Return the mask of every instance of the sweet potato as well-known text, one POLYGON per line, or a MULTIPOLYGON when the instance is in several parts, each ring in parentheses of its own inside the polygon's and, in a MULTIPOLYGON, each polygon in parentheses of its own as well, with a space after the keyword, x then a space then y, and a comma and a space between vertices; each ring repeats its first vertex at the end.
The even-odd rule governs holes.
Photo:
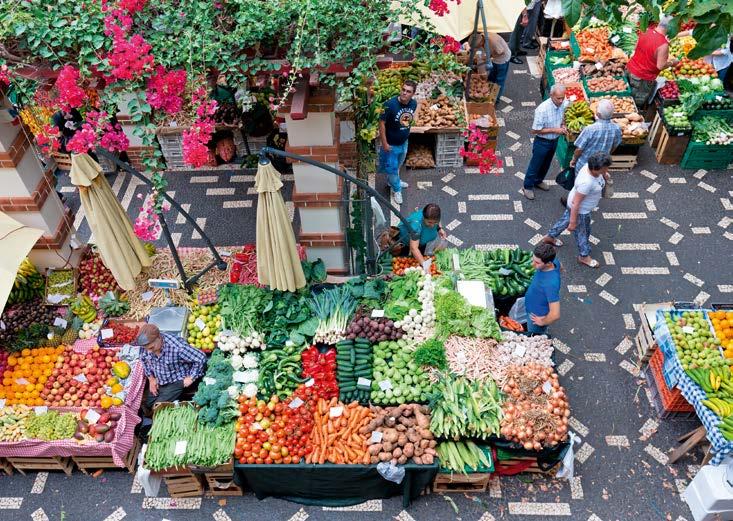
POLYGON ((412 458, 414 463, 417 464, 423 464, 423 462, 420 456, 416 456, 412 458))
POLYGON ((406 443, 403 449, 403 455, 404 455, 409 458, 413 457, 415 447, 413 443, 406 443))
POLYGON ((404 455, 403 455, 398 458, 397 463, 399 465, 403 465, 407 463, 408 459, 408 457, 404 455))
POLYGON ((389 452, 383 452, 378 455, 379 461, 384 462, 389 461, 392 457, 391 453, 389 452))
POLYGON ((420 410, 414 410, 415 417, 418 427, 427 429, 430 425, 430 418, 420 410))
POLYGON ((383 449, 383 448, 382 444, 376 444, 369 446, 368 451, 370 455, 375 456, 373 455, 378 455, 383 449))
POLYGON ((421 459, 421 463, 426 465, 433 464, 434 460, 434 456, 430 454, 424 454, 421 459))
POLYGON ((392 455, 393 458, 398 458, 403 455, 402 449, 398 447, 393 450, 392 455))
POLYGON ((404 433, 399 435, 396 444, 401 447, 405 445, 408 441, 408 436, 404 433))

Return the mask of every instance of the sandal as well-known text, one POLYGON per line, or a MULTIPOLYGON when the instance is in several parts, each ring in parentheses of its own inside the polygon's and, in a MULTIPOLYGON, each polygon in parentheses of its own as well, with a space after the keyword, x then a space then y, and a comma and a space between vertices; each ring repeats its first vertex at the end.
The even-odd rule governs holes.
POLYGON ((601 265, 600 264, 597 260, 593 259, 590 260, 590 262, 586 262, 581 260, 581 257, 578 257, 577 260, 579 264, 582 264, 587 266, 591 268, 597 268, 601 265))
POLYGON ((556 238, 552 239, 554 238, 547 236, 542 239, 544 243, 552 245, 556 247, 562 247, 564 244, 560 239, 556 238))

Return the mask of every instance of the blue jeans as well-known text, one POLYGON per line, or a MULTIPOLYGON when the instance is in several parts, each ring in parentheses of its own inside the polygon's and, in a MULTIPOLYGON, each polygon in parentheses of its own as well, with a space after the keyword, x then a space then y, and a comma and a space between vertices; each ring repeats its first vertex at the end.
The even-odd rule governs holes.
MULTIPOLYGON (((583 257, 590 256, 591 252, 591 246, 589 239, 591 232, 591 213, 579 214, 576 227, 573 232, 580 256, 583 257)), ((570 210, 566 209, 563 215, 551 228, 548 233, 548 237, 557 238, 568 227, 570 220, 570 210)))
POLYGON ((730 66, 729 66, 717 71, 717 73, 719 78, 721 82, 725 83, 726 76, 730 66))
POLYGON ((528 12, 528 24, 522 33, 521 44, 522 46, 526 47, 534 41, 537 28, 542 8, 542 2, 538 1, 534 8, 528 12))
POLYGON ((532 322, 529 311, 527 311, 527 332, 531 334, 538 334, 536 335, 546 334, 548 326, 539 326, 532 322))
POLYGON ((508 61, 503 64, 495 64, 494 62, 491 72, 488 77, 489 81, 497 84, 500 88, 497 98, 501 97, 503 93, 506 80, 508 73, 509 66, 510 62, 508 61))
POLYGON ((400 169, 406 158, 408 146, 408 140, 401 145, 390 145, 391 151, 387 152, 380 146, 378 155, 379 161, 379 171, 386 174, 391 190, 395 193, 401 192, 401 180, 399 176, 400 169))
POLYGON ((557 139, 553 140, 546 139, 539 136, 535 136, 533 144, 532 155, 524 180, 524 188, 530 190, 542 182, 547 174, 553 159, 557 144, 557 139))

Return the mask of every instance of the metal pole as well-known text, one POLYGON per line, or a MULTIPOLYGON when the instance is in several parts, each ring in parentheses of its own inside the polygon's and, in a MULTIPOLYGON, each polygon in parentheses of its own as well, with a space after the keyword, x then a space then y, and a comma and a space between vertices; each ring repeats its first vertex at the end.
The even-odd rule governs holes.
POLYGON ((473 71, 473 65, 475 54, 475 46, 474 44, 478 28, 479 12, 479 5, 482 0, 478 0, 475 14, 473 31, 471 37, 470 43, 469 62, 468 61, 469 70, 466 83, 465 91, 470 93, 470 86, 471 78, 473 71))
POLYGON ((182 280, 187 291, 189 291, 189 282, 183 265, 178 254, 177 249, 173 241, 162 210, 157 210, 157 214, 162 227, 162 231, 170 248, 176 265, 182 280))
POLYGON ((486 67, 487 76, 491 71, 492 66, 491 59, 491 55, 490 46, 489 42, 488 35, 487 23, 482 0, 478 0, 477 5, 477 11, 480 10, 481 19, 482 19, 484 38, 484 45, 486 56, 486 62, 485 69, 486 67))
POLYGON ((366 223, 365 231, 366 237, 366 258, 365 260, 367 273, 371 275, 376 275, 376 256, 374 246, 374 241, 372 225, 373 216, 370 198, 363 198, 361 203, 362 205, 362 223, 366 223))

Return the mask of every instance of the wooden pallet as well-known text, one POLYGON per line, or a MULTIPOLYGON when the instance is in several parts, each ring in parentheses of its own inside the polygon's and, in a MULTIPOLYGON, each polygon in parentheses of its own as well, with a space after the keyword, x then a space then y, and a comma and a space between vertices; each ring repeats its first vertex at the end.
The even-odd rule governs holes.
POLYGON ((4 458, 0 458, 0 470, 9 476, 13 474, 13 469, 12 465, 8 460, 4 458))
POLYGON ((136 465, 141 446, 139 439, 134 437, 133 446, 125 458, 124 467, 117 466, 114 462, 112 456, 71 456, 74 462, 83 473, 88 474, 93 470, 111 468, 126 468, 130 474, 135 472, 136 465))
POLYGON ((211 496, 239 496, 243 495, 243 490, 234 482, 232 472, 225 473, 208 473, 204 474, 207 484, 207 488, 206 495, 211 496))
POLYGON ((67 475, 71 475, 73 470, 74 464, 71 458, 67 457, 52 456, 50 457, 29 457, 7 458, 8 462, 12 465, 14 469, 25 475, 25 470, 49 471, 54 470, 61 470, 67 475))
POLYGON ((637 162, 637 155, 611 155, 612 163, 608 170, 611 172, 627 172, 631 170, 636 166, 637 162))
POLYGON ((639 359, 639 366, 642 367, 648 363, 654 353, 659 347, 649 326, 645 313, 645 308, 643 304, 639 308, 639 314, 640 326, 637 334, 635 338, 635 342, 639 359))
POLYGON ((659 132, 660 136, 656 152, 656 159, 659 164, 679 164, 684 155, 690 140, 690 136, 671 136, 663 124, 659 132))
POLYGON ((457 473, 449 474, 442 474, 437 474, 432 486, 434 492, 443 493, 486 492, 491 475, 488 473, 483 473, 461 474, 457 473))
POLYGON ((174 498, 195 497, 202 496, 204 492, 204 487, 202 475, 188 473, 186 474, 165 476, 164 479, 169 492, 169 496, 174 498))

